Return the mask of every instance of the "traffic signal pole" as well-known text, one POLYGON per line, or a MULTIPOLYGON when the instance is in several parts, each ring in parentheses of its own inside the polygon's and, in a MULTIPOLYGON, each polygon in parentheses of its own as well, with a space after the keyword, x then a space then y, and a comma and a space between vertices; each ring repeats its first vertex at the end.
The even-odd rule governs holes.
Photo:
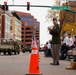
MULTIPOLYGON (((30 5, 30 7, 42 7, 47 8, 51 8, 51 6, 39 5, 30 5)), ((7 5, 11 7, 11 6, 16 7, 27 7, 27 5, 7 5)), ((0 6, 2 6, 1 4, 0 6)))
MULTIPOLYGON (((51 8, 55 6, 51 6, 39 5, 30 5, 30 7, 38 7, 47 8, 51 8)), ((7 6, 14 7, 27 7, 27 5, 9 5, 7 6)), ((76 13, 76 11, 72 10, 64 9, 64 10, 69 12, 76 13)), ((0 6, 2 6, 1 4, 0 6)), ((65 5, 65 7, 66 7, 66 6, 65 5)), ((55 10, 56 10, 56 9, 55 8, 55 10)))
POLYGON ((64 10, 70 12, 71 12, 76 14, 76 11, 72 10, 64 10))

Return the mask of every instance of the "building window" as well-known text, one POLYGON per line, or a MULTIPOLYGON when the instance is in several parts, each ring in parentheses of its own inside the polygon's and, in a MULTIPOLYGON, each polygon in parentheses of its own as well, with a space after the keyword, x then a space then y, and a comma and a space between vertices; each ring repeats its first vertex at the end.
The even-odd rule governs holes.
POLYGON ((25 36, 25 38, 32 38, 32 36, 25 36))
POLYGON ((33 22, 32 21, 28 21, 28 24, 29 26, 33 24, 33 22))
POLYGON ((39 35, 39 33, 36 33, 36 35, 39 35))
POLYGON ((5 37, 7 39, 11 38, 10 37, 10 33, 6 32, 5 37))
POLYGON ((39 25, 39 23, 38 22, 34 22, 34 25, 39 25))
POLYGON ((31 40, 25 40, 25 42, 31 42, 31 40))
POLYGON ((21 33, 24 34, 24 32, 21 33))
POLYGON ((39 29, 36 29, 36 32, 39 32, 39 29))
POLYGON ((24 40, 21 41, 24 42, 24 40))
POLYGON ((11 25, 10 30, 12 30, 12 26, 11 25))
POLYGON ((28 21, 32 21, 33 19, 33 17, 32 16, 28 16, 28 21))
POLYGON ((11 20, 11 22, 12 24, 13 20, 11 20))
POLYGON ((21 25, 24 26, 24 24, 21 25))
POLYGON ((27 46, 31 46, 31 44, 27 44, 27 46))
POLYGON ((39 40, 38 36, 36 39, 39 40))
POLYGON ((25 28, 25 30, 31 30, 31 28, 25 28))
POLYGON ((7 14, 6 16, 6 21, 9 22, 10 20, 10 18, 7 14))
POLYGON ((21 37, 24 38, 24 36, 21 37))
POLYGON ((21 22, 18 20, 16 20, 15 22, 15 26, 16 25, 21 27, 21 22))
POLYGON ((39 38, 39 36, 36 36, 36 38, 39 38))
POLYGON ((34 22, 37 22, 36 18, 35 20, 34 18, 34 22))
POLYGON ((34 20, 34 25, 39 25, 39 21, 38 23, 37 20, 34 20))
POLYGON ((22 16, 21 19, 21 20, 25 21, 26 20, 26 16, 22 16))
POLYGON ((21 29, 24 30, 24 28, 21 29))
POLYGON ((25 32, 25 34, 32 34, 32 32, 25 32))

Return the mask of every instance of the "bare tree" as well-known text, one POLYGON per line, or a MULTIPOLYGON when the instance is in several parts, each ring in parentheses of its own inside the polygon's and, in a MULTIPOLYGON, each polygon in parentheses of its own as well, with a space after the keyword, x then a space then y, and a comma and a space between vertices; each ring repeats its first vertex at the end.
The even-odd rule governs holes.
MULTIPOLYGON (((58 18, 60 22, 61 25, 64 25, 66 23, 70 23, 74 22, 74 17, 73 19, 74 15, 72 12, 70 12, 63 10, 48 10, 48 13, 46 17, 46 21, 48 21, 48 22, 54 17, 58 18)), ((67 5, 67 0, 55 0, 55 2, 54 6, 60 6, 62 2, 60 1, 64 1, 65 3, 64 4, 65 7, 67 5), (66 2, 65 2, 65 1, 66 1, 66 2)))
MULTIPOLYGON (((55 18, 59 18, 60 11, 58 10, 48 10, 48 13, 46 17, 46 21, 48 21, 49 22, 52 18, 57 17, 55 18)), ((61 4, 61 0, 55 0, 55 2, 53 6, 60 6, 61 4)), ((64 0, 62 0, 62 1, 63 1, 64 0)))

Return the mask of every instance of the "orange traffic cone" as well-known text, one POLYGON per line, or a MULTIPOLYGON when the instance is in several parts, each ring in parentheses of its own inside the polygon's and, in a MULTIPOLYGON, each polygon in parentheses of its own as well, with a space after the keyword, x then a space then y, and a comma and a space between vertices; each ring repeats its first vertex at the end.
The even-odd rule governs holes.
POLYGON ((43 75, 40 73, 39 66, 39 61, 38 63, 39 57, 38 48, 36 47, 31 49, 33 50, 32 51, 30 61, 29 71, 28 74, 25 75, 43 75))

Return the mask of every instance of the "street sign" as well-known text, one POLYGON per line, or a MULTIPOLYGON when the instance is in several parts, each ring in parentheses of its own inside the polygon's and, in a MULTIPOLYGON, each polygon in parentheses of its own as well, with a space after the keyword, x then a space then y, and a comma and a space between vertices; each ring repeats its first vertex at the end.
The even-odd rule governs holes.
POLYGON ((51 6, 51 9, 54 10, 70 10, 70 6, 51 6))

